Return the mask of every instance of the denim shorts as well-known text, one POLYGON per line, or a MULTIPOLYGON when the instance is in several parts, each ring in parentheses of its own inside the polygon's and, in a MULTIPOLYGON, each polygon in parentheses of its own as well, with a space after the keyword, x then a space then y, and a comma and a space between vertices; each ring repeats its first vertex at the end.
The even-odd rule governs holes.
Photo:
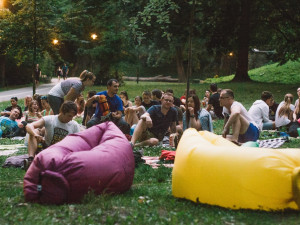
POLYGON ((250 123, 248 128, 246 132, 243 134, 239 135, 238 142, 244 143, 250 141, 257 141, 259 137, 259 129, 251 123, 250 123))
POLYGON ((263 123, 263 127, 262 130, 272 130, 273 128, 273 122, 265 122, 267 123, 263 123))

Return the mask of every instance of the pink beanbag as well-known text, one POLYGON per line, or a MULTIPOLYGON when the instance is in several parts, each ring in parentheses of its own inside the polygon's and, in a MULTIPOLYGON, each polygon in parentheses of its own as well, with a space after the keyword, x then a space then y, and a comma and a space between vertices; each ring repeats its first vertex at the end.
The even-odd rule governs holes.
POLYGON ((25 200, 29 202, 35 202, 47 204, 59 204, 75 202, 79 202, 90 189, 96 194, 107 193, 121 193, 127 191, 132 185, 134 174, 134 159, 132 150, 128 141, 122 132, 111 122, 106 122, 78 133, 69 135, 61 141, 51 146, 37 155, 27 172, 24 178, 24 192, 25 200))

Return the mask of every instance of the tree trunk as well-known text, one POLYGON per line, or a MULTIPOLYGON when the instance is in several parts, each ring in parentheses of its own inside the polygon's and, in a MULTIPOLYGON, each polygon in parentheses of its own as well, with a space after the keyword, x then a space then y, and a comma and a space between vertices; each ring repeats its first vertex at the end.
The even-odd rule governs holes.
POLYGON ((241 7, 240 25, 238 35, 238 44, 237 61, 237 65, 236 72, 235 76, 233 80, 236 81, 250 81, 250 79, 248 75, 248 51, 249 47, 250 25, 250 14, 251 0, 242 0, 241 7))
POLYGON ((179 47, 176 47, 176 60, 177 70, 179 82, 186 82, 186 76, 183 63, 183 50, 181 46, 177 46, 179 47))
POLYGON ((0 78, 1 82, 0 85, 1 87, 5 87, 5 55, 0 55, 0 69, 1 69, 0 74, 1 80, 0 78))

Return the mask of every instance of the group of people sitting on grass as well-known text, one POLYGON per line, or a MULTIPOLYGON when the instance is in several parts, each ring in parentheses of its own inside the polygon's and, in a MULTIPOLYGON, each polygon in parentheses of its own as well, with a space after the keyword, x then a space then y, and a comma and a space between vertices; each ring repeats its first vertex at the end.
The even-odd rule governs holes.
MULTIPOLYGON (((18 98, 11 98, 11 106, 1 112, 0 123, 0 136, 5 137, 11 137, 20 134, 21 129, 27 133, 28 145, 28 166, 32 161, 41 142, 44 148, 58 142, 68 135, 107 121, 112 121, 128 138, 132 146, 157 145, 167 136, 172 136, 179 140, 184 130, 190 127, 199 130, 205 130, 213 132, 213 119, 224 119, 224 125, 222 133, 223 137, 237 144, 257 140, 261 130, 269 130, 288 125, 292 122, 299 120, 300 116, 300 109, 299 98, 293 106, 293 98, 292 94, 287 94, 282 102, 274 108, 273 94, 267 91, 262 92, 260 100, 255 101, 248 111, 241 103, 236 101, 232 90, 228 89, 219 90, 216 84, 211 84, 202 101, 196 94, 196 90, 190 90, 186 99, 187 92, 180 98, 175 97, 172 88, 164 91, 156 89, 149 91, 144 91, 141 96, 136 96, 133 104, 129 99, 127 92, 123 91, 118 95, 119 83, 116 79, 112 79, 107 82, 107 90, 99 92, 89 91, 86 102, 81 94, 86 86, 92 86, 96 78, 94 74, 85 69, 80 75, 79 79, 70 79, 62 81, 52 88, 47 96, 40 96, 26 97, 24 103, 25 107, 22 114, 21 107, 17 105, 18 98), (77 116, 83 117, 81 127, 73 119, 77 116), (275 114, 274 120, 270 120, 270 111, 275 114)), ((297 92, 300 99, 300 87, 297 92)))

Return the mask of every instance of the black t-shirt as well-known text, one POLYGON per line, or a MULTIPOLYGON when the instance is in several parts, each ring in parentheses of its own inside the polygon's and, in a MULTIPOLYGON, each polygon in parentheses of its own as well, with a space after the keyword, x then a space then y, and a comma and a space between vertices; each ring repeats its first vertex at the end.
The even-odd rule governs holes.
POLYGON ((181 107, 179 106, 183 104, 182 103, 180 99, 176 97, 174 97, 174 103, 173 104, 178 107, 181 107))
POLYGON ((147 111, 151 106, 155 105, 159 105, 161 104, 157 101, 153 100, 151 100, 149 104, 146 104, 143 100, 142 104, 145 108, 147 111))
POLYGON ((220 95, 219 93, 215 93, 211 95, 209 99, 208 104, 211 104, 213 106, 214 110, 215 113, 218 118, 224 118, 223 114, 222 113, 223 109, 220 105, 220 100, 219 102, 220 95))
POLYGON ((38 80, 39 80, 39 78, 41 70, 40 68, 36 69, 35 70, 35 79, 38 80))

